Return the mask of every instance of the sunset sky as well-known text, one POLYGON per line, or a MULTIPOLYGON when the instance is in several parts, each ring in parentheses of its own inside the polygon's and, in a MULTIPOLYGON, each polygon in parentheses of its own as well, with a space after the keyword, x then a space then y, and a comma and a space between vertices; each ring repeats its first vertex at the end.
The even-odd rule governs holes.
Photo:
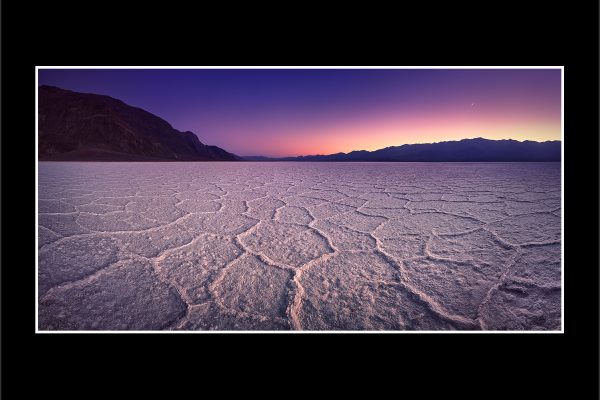
POLYGON ((216 145, 239 155, 287 156, 347 152, 354 150, 373 150, 410 143, 426 143, 477 137, 539 141, 560 140, 561 126, 561 69, 454 69, 450 70, 434 69, 423 70, 397 69, 320 69, 298 70, 294 69, 146 70, 79 70, 39 69, 38 83, 83 92, 109 95, 131 105, 142 108, 166 120, 177 130, 194 132, 203 143, 216 145))

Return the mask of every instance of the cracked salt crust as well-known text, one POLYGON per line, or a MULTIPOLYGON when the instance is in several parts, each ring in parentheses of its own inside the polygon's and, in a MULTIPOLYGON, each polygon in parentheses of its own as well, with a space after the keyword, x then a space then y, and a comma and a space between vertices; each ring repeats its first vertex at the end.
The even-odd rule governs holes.
POLYGON ((561 318, 560 223, 560 164, 554 163, 242 163, 43 163, 39 163, 39 248, 38 269, 40 330, 467 330, 559 330, 561 318))

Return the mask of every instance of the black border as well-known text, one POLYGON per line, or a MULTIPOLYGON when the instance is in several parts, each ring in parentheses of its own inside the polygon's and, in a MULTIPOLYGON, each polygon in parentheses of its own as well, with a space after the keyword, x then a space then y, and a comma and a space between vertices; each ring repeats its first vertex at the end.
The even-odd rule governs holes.
POLYGON ((485 9, 480 5, 427 5, 418 11, 402 5, 370 9, 347 6, 331 10, 323 6, 298 5, 277 15, 278 6, 231 5, 219 11, 206 4, 193 11, 191 4, 161 6, 140 3, 127 9, 123 3, 86 5, 52 1, 37 5, 14 2, 2 4, 2 100, 2 186, 1 343, 2 395, 14 391, 21 397, 33 397, 38 389, 51 396, 73 393, 74 381, 93 385, 95 395, 109 394, 114 384, 124 384, 141 392, 208 377, 207 371, 229 376, 230 371, 269 373, 253 386, 268 385, 278 372, 289 378, 283 382, 297 386, 299 372, 308 377, 348 370, 357 378, 332 381, 342 390, 364 383, 401 391, 415 385, 430 396, 436 389, 448 395, 458 385, 455 395, 481 397, 491 392, 503 396, 526 394, 539 396, 567 391, 598 392, 598 189, 589 187, 598 184, 598 4, 501 3, 485 9), (34 149, 35 65, 544 65, 565 66, 565 334, 354 335, 134 335, 35 335, 34 330, 34 149), (149 374, 143 382, 131 378, 137 370, 149 374), (473 389, 480 385, 487 386, 487 391, 473 389), (367 378, 376 371, 375 382, 367 378))

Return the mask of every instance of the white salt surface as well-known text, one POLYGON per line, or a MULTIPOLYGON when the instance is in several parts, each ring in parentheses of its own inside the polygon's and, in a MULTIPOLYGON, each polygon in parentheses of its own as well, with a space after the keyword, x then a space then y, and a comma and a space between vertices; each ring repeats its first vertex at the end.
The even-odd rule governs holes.
POLYGON ((199 162, 193 163, 39 163, 39 255, 38 259, 39 323, 40 330, 389 330, 559 330, 561 317, 560 224, 560 163, 294 163, 199 162))

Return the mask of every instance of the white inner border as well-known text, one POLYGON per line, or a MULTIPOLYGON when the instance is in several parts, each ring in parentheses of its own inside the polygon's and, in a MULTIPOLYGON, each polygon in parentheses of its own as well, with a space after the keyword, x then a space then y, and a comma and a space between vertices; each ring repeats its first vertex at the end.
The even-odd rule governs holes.
POLYGON ((35 193, 36 197, 35 202, 36 208, 35 213, 35 252, 36 258, 35 297, 35 332, 44 334, 53 333, 206 333, 261 333, 278 334, 319 333, 353 333, 357 334, 380 333, 410 334, 429 333, 446 334, 479 333, 483 334, 490 333, 523 333, 527 334, 534 333, 564 333, 564 183, 564 66, 35 66, 35 120, 36 124, 35 141, 35 193), (48 331, 38 329, 38 209, 38 124, 38 74, 40 69, 307 69, 561 69, 561 75, 561 327, 560 331, 499 331, 487 330, 483 331, 463 330, 417 331, 402 330, 396 331, 302 331, 261 331, 257 330, 247 331, 206 331, 148 330, 104 331, 100 330, 48 331))

